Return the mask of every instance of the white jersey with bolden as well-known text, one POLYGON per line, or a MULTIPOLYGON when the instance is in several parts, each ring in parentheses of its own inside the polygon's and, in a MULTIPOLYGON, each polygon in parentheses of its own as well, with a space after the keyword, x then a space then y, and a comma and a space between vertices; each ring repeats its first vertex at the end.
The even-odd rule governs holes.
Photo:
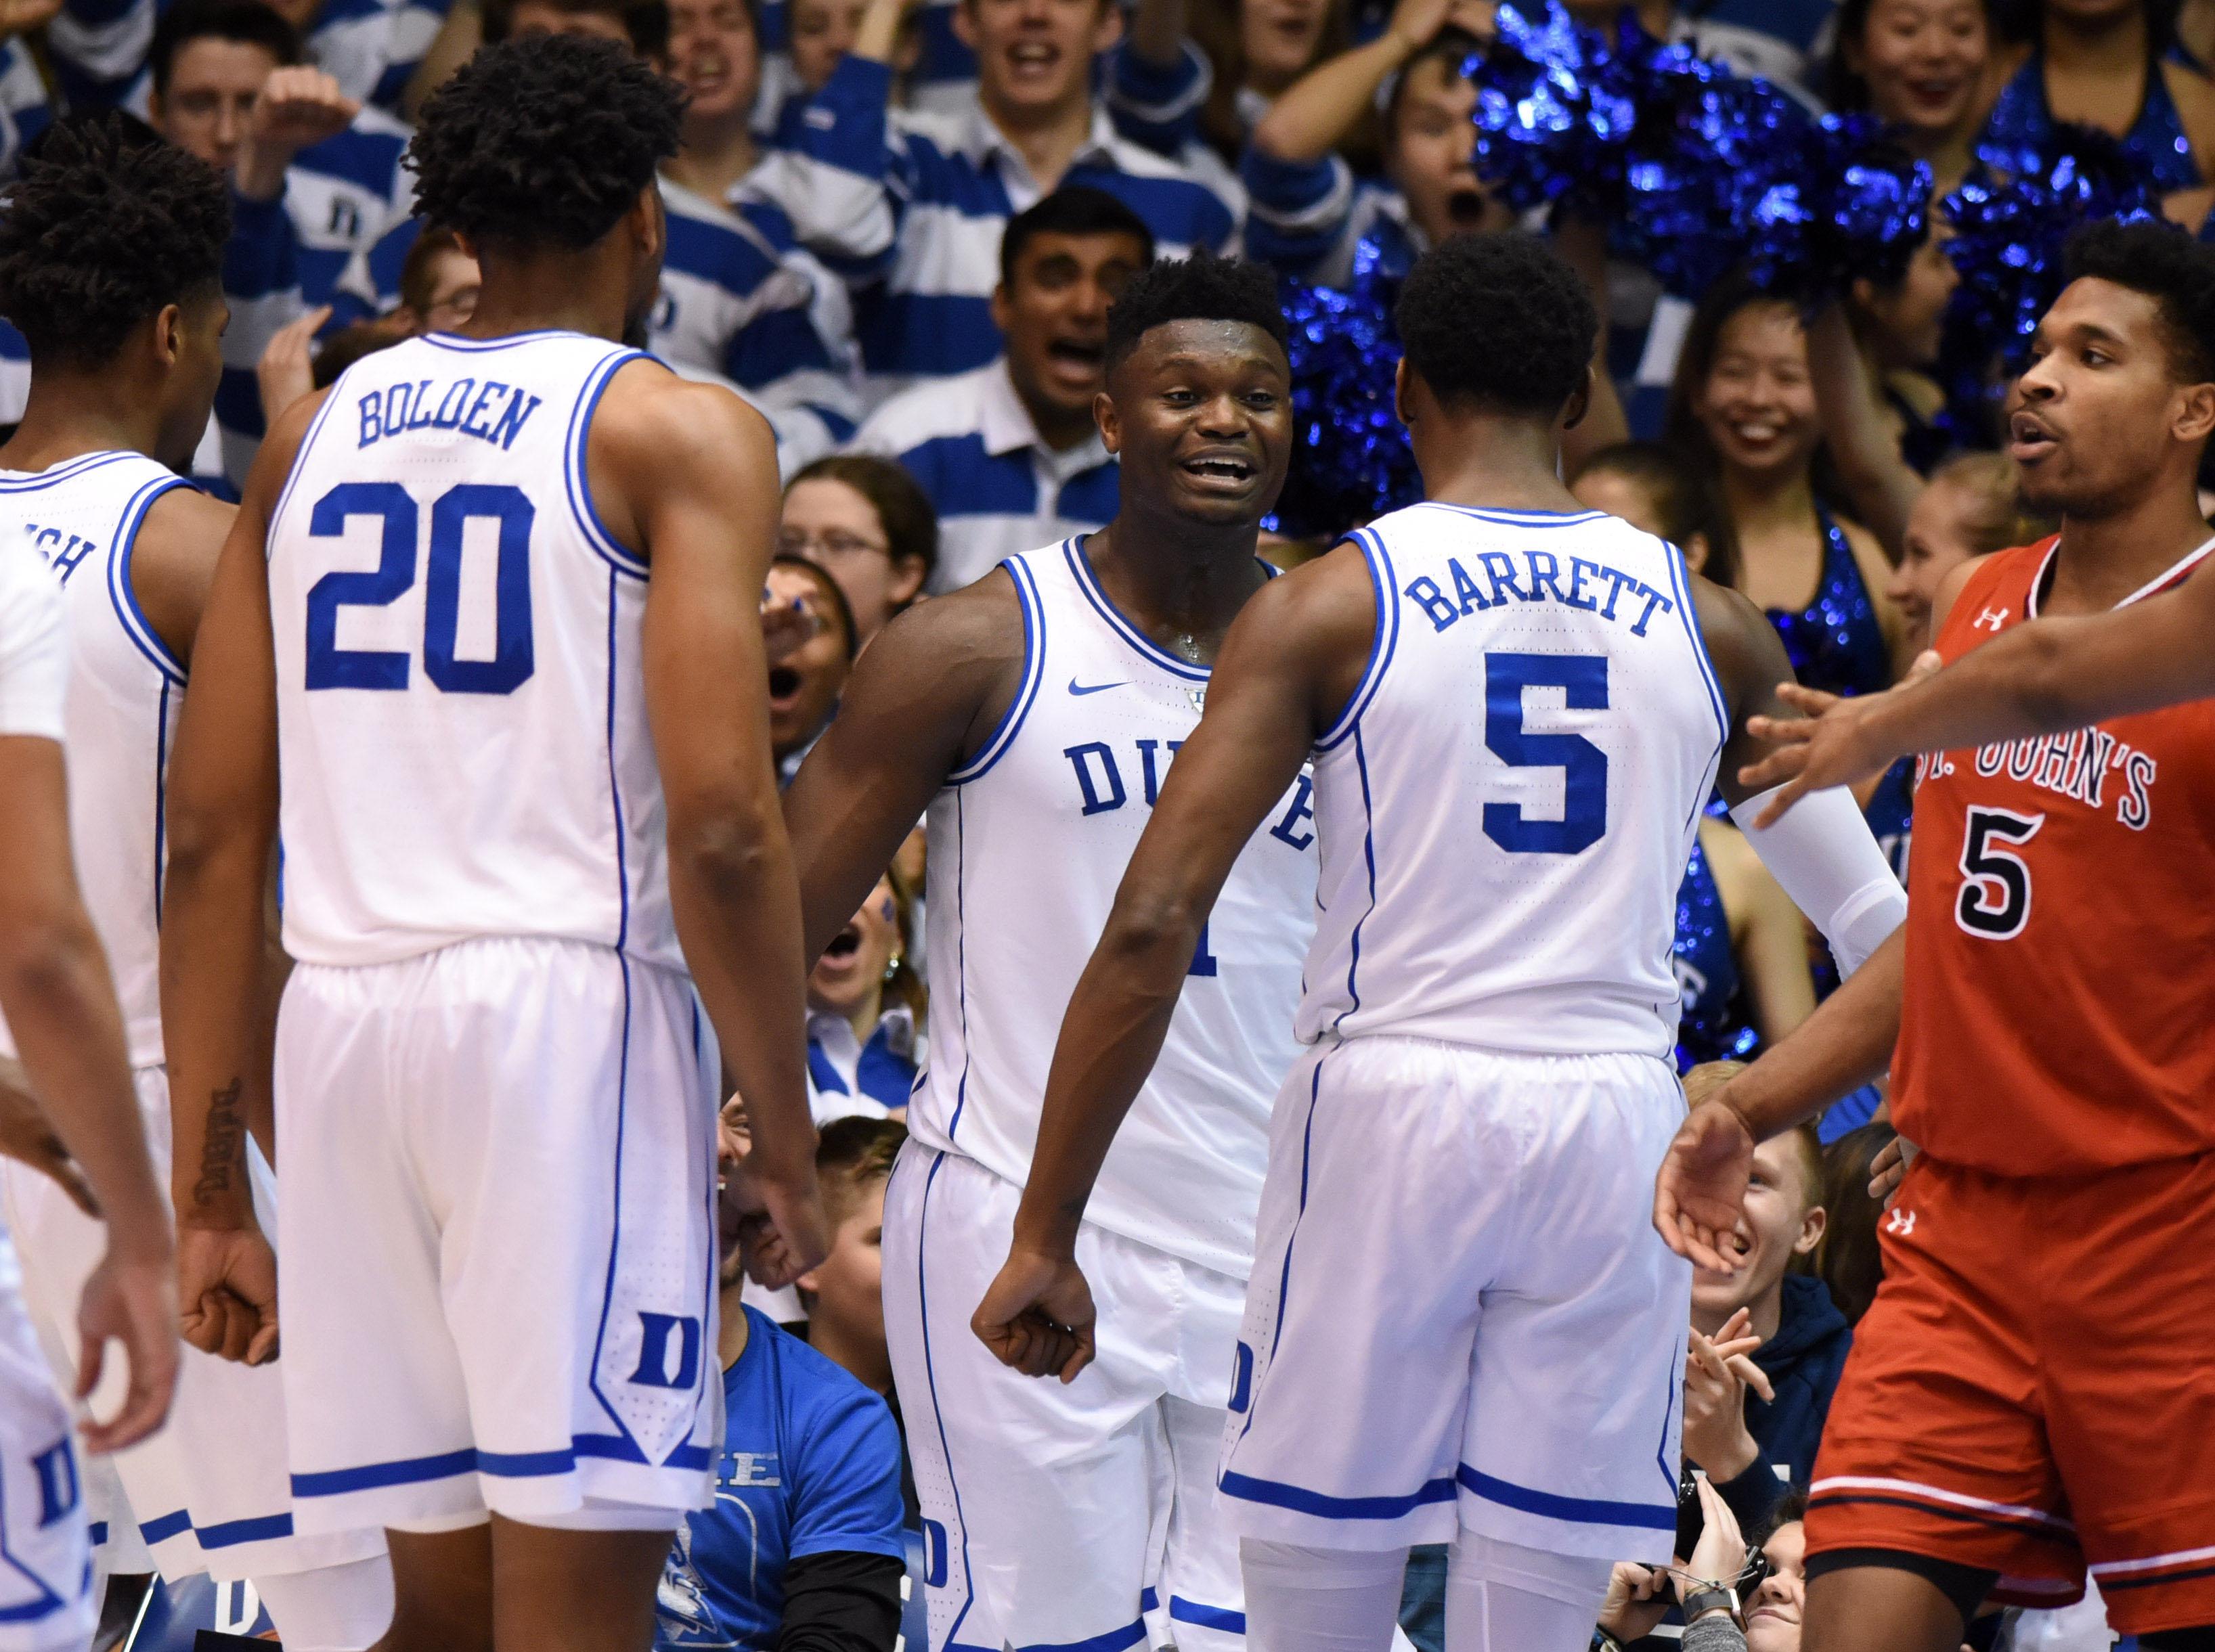
POLYGON ((666 893, 664 808, 639 671, 647 566, 611 536, 592 507, 585 462, 592 413, 614 373, 641 353, 577 333, 543 331, 487 340, 429 334, 369 357, 343 373, 310 425, 269 524, 269 590, 278 678, 287 951, 306 964, 350 965, 397 961, 477 937, 583 940, 671 969, 683 969, 666 893))
POLYGON ((0 470, 0 502, 7 529, 36 547, 62 584, 71 658, 64 717, 73 852, 86 905, 108 955, 134 1068, 163 1060, 158 996, 158 932, 163 859, 163 792, 186 672, 141 611, 132 581, 132 560, 138 529, 156 499, 187 483, 156 461, 136 451, 101 451, 79 456, 37 473, 0 470))
MULTIPOLYGON (((1160 649, 1115 608, 1089 564, 1080 539, 1005 562, 1021 599, 1027 641, 1022 689, 985 746, 952 776, 928 811, 929 854, 948 890, 934 898, 926 939, 935 1000, 928 1069, 910 1106, 910 1126, 924 1144, 966 1155, 1017 1186, 1027 1181, 1048 1074, 1064 1013, 1095 945, 1174 756, 1198 724, 1209 671, 1160 649)), ((1291 1034, 1302 952, 1313 929, 1316 866, 1309 780, 1303 774, 1237 860, 1205 930, 1160 1055, 1109 1150, 1086 1216, 1112 1232, 1236 1277, 1249 1267, 1273 1097, 1298 1051, 1291 1034)))
POLYGON ((1681 1000, 1670 959, 1676 895, 1727 733, 1725 704, 1699 632, 1682 555, 1664 541, 1603 514, 1518 513, 1427 503, 1388 514, 1354 535, 1368 562, 1377 603, 1377 634, 1359 688, 1316 748, 1314 804, 1321 841, 1321 920, 1298 1025, 1308 1043, 1384 1033, 1531 1055, 1666 1054, 1672 1047, 1681 1000))

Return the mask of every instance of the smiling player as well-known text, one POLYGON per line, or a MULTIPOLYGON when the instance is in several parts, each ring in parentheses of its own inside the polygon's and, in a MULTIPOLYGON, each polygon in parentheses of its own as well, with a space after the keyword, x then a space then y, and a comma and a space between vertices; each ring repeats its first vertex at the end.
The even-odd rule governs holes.
POLYGON ((1219 1516, 1212 1483, 1264 1163, 1269 1100, 1293 1054, 1291 1023, 1313 909, 1315 866, 1305 781, 1295 775, 1240 857, 1214 926, 1186 958, 1192 981, 1158 1074, 1139 1100, 1077 1244, 1113 1314, 1097 1366, 1068 1387, 1004 1369, 971 1333, 970 1318, 1009 1245, 1061 1013, 1175 755, 1198 722, 1217 644, 1270 572, 1255 558, 1258 527, 1281 486, 1293 437, 1282 317, 1266 270, 1203 257, 1137 273, 1108 316, 1100 431, 1121 460, 1120 511, 1110 529, 1015 557, 973 586, 901 615, 864 651, 839 713, 787 795, 811 957, 844 926, 926 805, 935 892, 927 935, 934 1005, 931 1063, 910 1105, 911 1130, 886 1196, 883 1248, 887 1336, 929 1533, 932 1646, 1135 1645, 1157 1600, 1185 1652, 1224 1652, 1244 1633, 1235 1541, 1219 1516))

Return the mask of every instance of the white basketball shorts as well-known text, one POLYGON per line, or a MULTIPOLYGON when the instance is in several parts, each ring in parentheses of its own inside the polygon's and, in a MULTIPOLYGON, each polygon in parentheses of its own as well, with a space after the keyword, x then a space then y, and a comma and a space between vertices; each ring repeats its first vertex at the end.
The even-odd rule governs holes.
POLYGON ((1356 1550, 1451 1541, 1457 1527, 1536 1549, 1597 1558, 1666 1563, 1675 1528, 1683 1357, 1690 1313, 1690 1265, 1668 1251, 1650 1226, 1652 1179, 1685 1106, 1668 1064, 1634 1055, 1531 1057, 1381 1035, 1320 1047, 1295 1067, 1278 1099, 1220 1484, 1242 1534, 1285 1543, 1356 1550))
POLYGON ((374 1524, 436 1531, 501 1515, 544 1526, 675 1529, 685 1511, 709 1506, 721 1431, 714 1208, 717 1049, 687 977, 583 942, 485 938, 390 964, 296 967, 282 1002, 276 1049, 280 1326, 297 1521, 307 1532, 374 1524))
POLYGON ((964 1156, 910 1141, 902 1149, 886 1194, 883 1263, 887 1334, 924 1520, 930 1652, 998 1652, 1003 1646, 1116 1652, 1166 1637, 1187 1652, 1228 1652, 1242 1644, 1245 1618, 1236 1543, 1212 1487, 1244 1283, 1086 1223, 1076 1247, 1098 1310, 1096 1359, 1071 1384, 1025 1376, 1002 1365, 973 1333, 970 1318, 1007 1255, 1021 1190, 964 1156))
POLYGON ((17 1290, 15 1258, 4 1233, 0 1233, 0 1652, 82 1652, 96 1624, 98 1606, 92 1595, 90 1545, 71 1410, 58 1392, 17 1290))
MULTIPOLYGON (((205 1570, 220 1582, 282 1575, 366 1558, 384 1551, 381 1528, 305 1536, 294 1532, 281 1374, 275 1365, 250 1367, 185 1346, 168 1422, 155 1435, 109 1458, 126 1496, 126 1506, 95 1510, 95 1545, 128 1543, 120 1521, 133 1519, 158 1569, 171 1579, 205 1570)), ((23 1265, 25 1301, 51 1366, 66 1384, 74 1380, 78 1303, 86 1281, 106 1251, 106 1226, 83 1214, 52 1179, 17 1161, 0 1161, 0 1192, 23 1265)), ((154 1163, 165 1171, 170 1161, 172 1130, 165 1069, 149 1066, 133 1074, 143 1123, 154 1163)), ((276 1215, 260 1153, 251 1153, 258 1211, 267 1228, 276 1215)), ((121 1371, 110 1368, 120 1395, 121 1371)))

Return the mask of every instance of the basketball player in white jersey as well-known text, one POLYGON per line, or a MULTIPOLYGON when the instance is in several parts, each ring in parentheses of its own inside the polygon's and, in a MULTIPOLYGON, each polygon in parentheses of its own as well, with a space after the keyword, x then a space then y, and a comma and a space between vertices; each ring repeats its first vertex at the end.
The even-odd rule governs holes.
MULTIPOLYGON (((1255 597, 1226 639, 1206 719, 1172 770, 1063 1025, 1013 1251, 990 1302, 1018 1331, 1008 1356, 1078 1381, 1121 1305, 1095 1306, 1078 1227, 1095 1175, 1175 1014, 1187 956, 1247 836, 1311 759, 1322 914, 1298 1018, 1310 1052, 1279 1094, 1220 1485, 1242 1540, 1250 1637, 1261 1652, 1384 1648, 1409 1544, 1451 1541, 1445 1640, 1453 1652, 1569 1652, 1587 1643, 1613 1561, 1670 1559, 1678 1472, 1678 1404, 1691 1270, 1651 1234, 1645 1190, 1684 1109, 1670 1058, 1679 1000, 1669 959, 1675 890, 1720 760, 1730 798, 1747 714, 1770 707, 1789 666, 1767 621, 1741 597, 1690 578, 1673 547, 1580 506, 1557 479, 1560 435, 1582 412, 1597 316, 1577 278, 1533 239, 1461 236, 1420 260, 1400 299, 1401 404, 1431 502, 1389 515, 1255 597)), ((1905 902, 1848 798, 1833 793, 1795 838, 1757 844, 1851 966, 1896 926, 1905 902)))
MULTIPOLYGON (((177 1367, 172 1241, 132 1091, 123 1024, 98 935, 79 892, 71 854, 63 745, 69 639, 60 590, 40 555, 16 534, 0 531, 0 1003, 51 1129, 77 1164, 106 1217, 105 1251, 83 1282, 72 1328, 80 1398, 98 1381, 109 1338, 123 1343, 128 1390, 120 1410, 84 1429, 84 1445, 94 1453, 126 1448, 159 1427, 169 1407, 177 1367)), ((0 1228, 0 1652, 81 1652, 97 1623, 88 1526, 70 1408, 58 1392, 21 1297, 13 1247, 0 1228)), ((14 1134, 40 1121, 10 1105, 9 1153, 44 1148, 14 1134)))
POLYGON ((1121 1652, 1159 1630, 1190 1652, 1237 1647, 1245 1630, 1234 1537, 1222 1522, 1212 1485, 1263 1168, 1269 1101, 1291 1061, 1300 958, 1313 927, 1314 860, 1306 782, 1286 776, 1267 823, 1247 835, 1211 929, 1186 950, 1190 988, 1076 1245, 1118 1313, 1095 1369, 1065 1389, 1006 1371, 971 1334, 970 1319, 1009 1241, 1059 1016, 1174 756, 1198 722, 1216 648, 1232 618, 1271 574, 1255 556, 1258 526, 1279 491, 1293 438, 1282 320, 1273 278, 1261 267, 1202 256, 1135 275, 1108 312, 1101 430, 1120 460, 1120 511, 1108 529, 1013 558, 973 585, 900 615, 864 650, 836 719, 787 794, 811 953, 844 925, 919 814, 928 811, 932 1006, 929 1064, 909 1106, 910 1136, 887 1194, 883 1247, 887 1331, 926 1522, 932 1649, 1078 1644, 1121 1652))
MULTIPOLYGON (((71 832, 85 893, 117 982, 147 1139, 165 1163, 170 1131, 156 982, 166 765, 206 590, 234 511, 180 480, 206 419, 221 368, 220 268, 229 219, 222 177, 201 161, 112 119, 58 126, 27 161, 0 217, 0 304, 31 343, 34 371, 24 419, 0 453, 0 511, 47 559, 63 584, 71 652, 67 713, 71 832)), ((322 1652, 359 1652, 377 1641, 391 1613, 383 1533, 373 1527, 310 1538, 293 1533, 279 1375, 187 1349, 169 1427, 114 1460, 129 1508, 101 1510, 114 1538, 134 1517, 163 1575, 251 1579, 287 1645, 322 1652)), ((68 1369, 67 1324, 101 1249, 101 1228, 46 1176, 9 1163, 0 1184, 26 1271, 26 1298, 56 1363, 68 1369)))
POLYGON ((717 1046, 752 1104, 748 1256, 764 1284, 786 1284, 825 1250, 804 1085, 799 913, 770 757, 760 601, 778 502, 769 429, 728 390, 689 384, 620 343, 653 299, 665 235, 654 168, 675 149, 680 95, 613 44, 548 35, 486 47, 429 102, 410 150, 420 212, 461 234, 480 260, 483 291, 466 335, 430 334, 363 359, 272 431, 217 570, 174 762, 161 982, 175 1092, 181 1290, 194 1343, 255 1360, 273 1352, 279 1322, 298 1526, 313 1533, 370 1521, 390 1530, 396 1603, 386 1652, 635 1652, 650 1643, 655 1580, 683 1514, 709 1503, 721 1412, 715 1364, 717 1046), (240 1123, 273 1080, 253 1015, 261 891, 280 809, 285 945, 295 959, 275 1036, 279 1290, 245 1189, 240 1123))

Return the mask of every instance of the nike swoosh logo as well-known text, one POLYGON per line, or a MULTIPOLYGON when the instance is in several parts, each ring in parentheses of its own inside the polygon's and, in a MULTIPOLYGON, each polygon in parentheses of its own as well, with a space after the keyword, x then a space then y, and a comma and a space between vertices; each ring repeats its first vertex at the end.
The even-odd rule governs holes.
POLYGON ((1069 686, 1069 693, 1074 696, 1083 696, 1095 694, 1126 685, 1126 682, 1120 681, 1087 686, 1080 685, 1073 676, 1069 686))

